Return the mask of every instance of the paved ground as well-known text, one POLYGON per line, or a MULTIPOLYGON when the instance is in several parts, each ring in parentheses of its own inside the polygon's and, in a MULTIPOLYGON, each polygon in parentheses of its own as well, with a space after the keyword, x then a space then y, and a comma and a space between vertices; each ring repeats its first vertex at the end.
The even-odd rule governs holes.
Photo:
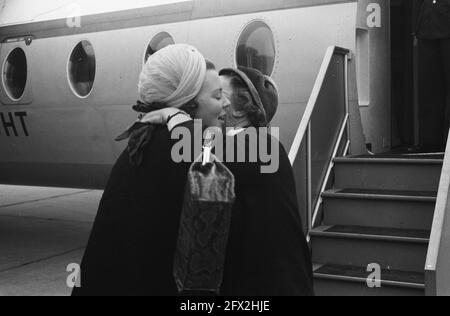
POLYGON ((0 295, 69 295, 71 291, 66 285, 66 281, 70 273, 66 271, 69 264, 74 263, 80 263, 97 209, 102 192, 89 190, 4 186, 0 186, 0 295))

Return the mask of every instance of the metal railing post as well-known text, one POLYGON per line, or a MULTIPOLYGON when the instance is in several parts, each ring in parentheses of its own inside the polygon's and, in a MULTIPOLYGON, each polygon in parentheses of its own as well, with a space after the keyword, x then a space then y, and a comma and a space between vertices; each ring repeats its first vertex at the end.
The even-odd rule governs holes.
MULTIPOLYGON (((348 79, 349 81, 348 71, 348 67, 349 59, 351 58, 351 54, 347 53, 344 57, 344 73, 345 79, 344 77, 345 93, 345 99, 346 113, 349 117, 350 116, 349 91, 349 86, 348 79)), ((348 120, 347 125, 347 140, 351 140, 351 133, 350 120, 348 120)))
POLYGON ((312 211, 313 213, 312 198, 312 155, 311 130, 312 132, 311 125, 311 120, 308 125, 307 132, 307 191, 308 219, 308 236, 313 227, 313 216, 312 211))

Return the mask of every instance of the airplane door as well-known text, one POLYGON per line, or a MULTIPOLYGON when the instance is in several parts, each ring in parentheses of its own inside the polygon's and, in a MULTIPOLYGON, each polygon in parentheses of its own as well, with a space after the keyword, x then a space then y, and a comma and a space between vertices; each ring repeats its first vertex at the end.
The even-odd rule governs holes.
POLYGON ((390 6, 391 0, 358 0, 358 15, 356 29, 356 54, 358 93, 359 103, 362 121, 368 149, 375 153, 385 152, 391 149, 391 106, 390 65, 391 61, 390 56, 390 6))
POLYGON ((415 0, 397 0, 391 2, 391 63, 392 111, 392 131, 393 147, 409 147, 417 145, 419 128, 418 119, 418 60, 417 47, 413 34, 415 30, 417 17, 420 7, 419 1, 415 0))
POLYGON ((416 17, 420 7, 420 0, 358 0, 358 18, 356 34, 356 54, 357 64, 359 105, 368 147, 372 152, 377 153, 385 152, 398 147, 407 147, 415 145, 418 137, 418 117, 417 86, 418 78, 416 70, 417 58, 415 51, 413 35, 416 21, 416 17))

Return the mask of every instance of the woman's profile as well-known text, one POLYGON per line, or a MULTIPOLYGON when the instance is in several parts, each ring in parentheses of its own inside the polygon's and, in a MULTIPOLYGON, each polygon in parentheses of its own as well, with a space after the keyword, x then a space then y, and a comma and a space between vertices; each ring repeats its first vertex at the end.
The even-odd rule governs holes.
MULTIPOLYGON (((173 262, 188 170, 191 164, 186 163, 175 163, 171 157, 172 140, 169 132, 165 126, 142 125, 136 124, 125 135, 130 138, 128 147, 122 154, 114 166, 100 204, 98 212, 81 266, 81 287, 74 290, 73 296, 114 296, 121 295, 173 296, 178 294, 173 275, 173 262)), ((208 62, 194 47, 187 45, 171 45, 159 51, 150 57, 143 68, 139 81, 140 101, 136 108, 146 110, 168 107, 185 110, 195 118, 201 119, 205 127, 221 126, 228 101, 223 95, 219 76, 212 63, 208 62)))

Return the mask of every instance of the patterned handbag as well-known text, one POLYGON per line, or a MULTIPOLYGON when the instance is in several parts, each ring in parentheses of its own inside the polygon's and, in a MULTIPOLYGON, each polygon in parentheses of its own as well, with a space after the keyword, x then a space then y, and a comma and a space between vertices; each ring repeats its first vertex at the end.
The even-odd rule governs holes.
POLYGON ((174 262, 174 277, 179 293, 197 292, 212 292, 218 295, 223 281, 225 258, 231 221, 232 210, 235 197, 235 180, 231 171, 212 154, 210 146, 206 146, 202 155, 192 165, 189 171, 185 196, 174 262))

